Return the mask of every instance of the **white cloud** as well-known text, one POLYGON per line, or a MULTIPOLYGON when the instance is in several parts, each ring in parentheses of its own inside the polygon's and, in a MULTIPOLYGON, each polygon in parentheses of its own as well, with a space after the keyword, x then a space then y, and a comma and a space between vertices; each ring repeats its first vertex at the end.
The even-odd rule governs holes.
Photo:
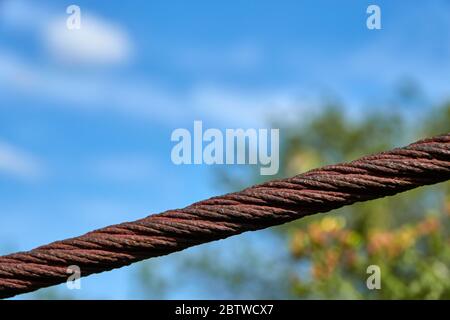
MULTIPOLYGON (((16 55, 5 52, 0 49, 0 90, 4 90, 9 94, 24 95, 38 99, 41 103, 35 104, 41 107, 46 104, 59 108, 69 108, 86 112, 112 112, 127 116, 137 116, 155 120, 164 121, 178 117, 182 112, 176 108, 183 109, 178 98, 155 85, 148 83, 129 81, 125 82, 103 76, 74 72, 63 72, 55 68, 30 64, 16 55)), ((23 107, 35 107, 33 104, 23 107)))
POLYGON ((67 29, 66 21, 69 16, 60 6, 58 12, 49 7, 26 0, 7 0, 0 4, 0 23, 14 31, 28 32, 35 35, 39 38, 43 49, 49 53, 51 58, 55 58, 59 62, 67 63, 71 65, 110 65, 119 64, 129 61, 133 53, 132 42, 128 34, 124 28, 104 18, 93 15, 81 8, 81 28, 72 30, 67 29))
MULTIPOLYGON (((183 91, 164 88, 152 82, 133 79, 124 80, 111 77, 104 73, 88 72, 82 67, 78 72, 76 68, 62 69, 57 65, 45 63, 37 64, 14 53, 7 52, 0 47, 0 81, 6 93, 23 95, 38 99, 38 106, 50 105, 59 108, 70 108, 86 112, 113 112, 122 115, 149 119, 154 122, 177 123, 186 119, 211 119, 217 122, 243 126, 263 123, 267 115, 264 111, 275 112, 287 108, 292 108, 297 102, 293 91, 261 90, 243 92, 234 88, 224 88, 210 83, 206 86, 197 83, 183 91)), ((118 26, 97 17, 84 13, 81 7, 81 30, 67 30, 65 19, 67 15, 65 11, 56 14, 44 6, 40 6, 25 0, 7 0, 2 8, 6 23, 15 29, 24 28, 30 32, 37 29, 41 41, 52 57, 59 61, 74 64, 112 64, 126 61, 131 55, 131 43, 125 31, 118 26)), ((240 43, 223 49, 202 48, 181 50, 178 56, 180 65, 195 68, 250 68, 259 66, 264 60, 263 51, 257 46, 250 43, 240 43)))
POLYGON ((131 42, 126 32, 118 26, 98 17, 82 14, 81 25, 80 29, 69 30, 66 26, 66 22, 65 18, 57 18, 52 20, 43 31, 44 39, 45 44, 51 55, 58 60, 72 64, 99 64, 97 65, 116 64, 126 62, 130 58, 132 51, 132 47, 131 42))
POLYGON ((33 180, 42 176, 42 168, 38 162, 34 157, 23 151, 18 148, 4 142, 0 141, 0 174, 5 174, 13 176, 19 178, 27 180, 33 180))
POLYGON ((155 122, 174 123, 184 119, 197 119, 212 120, 226 125, 241 126, 262 125, 268 115, 286 113, 303 107, 305 98, 299 98, 297 91, 293 89, 273 90, 242 90, 211 85, 195 85, 184 91, 179 91, 161 87, 146 81, 123 81, 112 79, 102 76, 98 77, 81 73, 74 74, 29 64, 17 56, 3 52, 0 47, 0 82, 3 87, 12 89, 22 94, 46 101, 51 101, 50 105, 60 108, 70 108, 86 112, 112 112, 122 115, 147 119, 155 122))
MULTIPOLYGON (((294 96, 291 92, 262 91, 244 92, 231 88, 222 88, 213 84, 195 84, 183 91, 164 88, 152 82, 143 80, 129 79, 125 81, 100 73, 88 72, 82 67, 79 71, 75 68, 61 69, 58 65, 46 63, 37 64, 14 53, 8 52, 0 47, 0 82, 5 92, 36 98, 40 107, 47 105, 59 108, 70 108, 86 112, 113 112, 122 115, 149 119, 154 122, 179 123, 185 119, 201 119, 242 126, 263 122, 266 115, 263 111, 276 111, 280 108, 291 107, 295 101, 294 96)), ((66 25, 67 12, 56 12, 26 0, 6 0, 2 6, 1 15, 7 25, 15 30, 24 29, 28 32, 37 32, 44 48, 58 61, 72 64, 112 64, 127 61, 132 53, 131 43, 125 31, 117 25, 100 18, 85 13, 81 6, 81 30, 67 30, 66 25)), ((177 57, 180 66, 196 68, 233 68, 246 69, 256 67, 264 61, 263 51, 259 47, 250 43, 238 43, 226 48, 213 48, 181 49, 177 57)))
POLYGON ((297 111, 306 107, 306 97, 299 97, 299 92, 293 89, 274 90, 241 90, 234 88, 226 88, 214 86, 197 86, 191 93, 189 102, 195 111, 200 116, 205 117, 228 125, 249 126, 261 125, 265 124, 268 116, 291 114, 293 118, 297 111))

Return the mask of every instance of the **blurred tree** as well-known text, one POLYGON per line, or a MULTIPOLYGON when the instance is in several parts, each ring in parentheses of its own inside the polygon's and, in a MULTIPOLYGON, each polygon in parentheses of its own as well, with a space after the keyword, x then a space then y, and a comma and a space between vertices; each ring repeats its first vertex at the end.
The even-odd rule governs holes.
MULTIPOLYGON (((341 209, 337 215, 332 214, 320 215, 307 220, 300 220, 278 228, 289 240, 293 265, 303 263, 309 265, 309 272, 295 275, 291 284, 295 295, 301 298, 342 298, 387 299, 450 298, 450 255, 449 218, 450 196, 448 182, 437 186, 414 190, 398 196, 360 204, 341 209), (366 271, 369 265, 378 265, 381 271, 381 290, 368 290, 365 280, 370 276, 366 271)), ((400 116, 386 115, 370 115, 356 123, 348 121, 338 109, 330 108, 301 128, 287 128, 293 133, 287 136, 285 151, 284 174, 288 176, 328 163, 350 160, 362 155, 404 144, 404 137, 432 135, 450 131, 450 104, 437 108, 424 124, 422 119, 418 119, 410 126, 405 125, 400 116)))
MULTIPOLYGON (((450 299, 450 218, 450 188, 448 182, 435 186, 417 189, 394 197, 358 204, 328 213, 309 217, 270 229, 273 235, 288 244, 287 259, 270 261, 261 249, 241 248, 233 252, 234 259, 243 263, 233 267, 217 257, 219 252, 209 249, 180 259, 179 267, 184 273, 197 272, 197 279, 213 279, 215 284, 206 285, 206 290, 212 290, 219 282, 235 298, 275 298, 390 299, 450 299), (378 265, 381 271, 381 289, 370 290, 365 283, 368 277, 367 268, 371 265, 378 265), (264 274, 261 270, 271 270, 264 274), (282 285, 276 286, 271 281, 282 285)), ((292 176, 318 166, 349 160, 368 154, 408 143, 413 139, 448 132, 450 128, 450 103, 431 109, 426 117, 409 118, 404 112, 395 112, 366 113, 362 118, 352 119, 336 104, 330 104, 323 108, 323 112, 302 120, 300 124, 296 122, 275 121, 274 126, 281 129, 281 168, 278 177, 292 176)), ((233 189, 261 181, 264 177, 259 176, 256 170, 251 174, 222 174, 223 181, 233 189)), ((409 94, 407 104, 411 103, 409 94)))
MULTIPOLYGON (((293 265, 302 263, 309 265, 309 272, 295 275, 292 282, 292 289, 299 298, 342 298, 387 299, 450 298, 450 261, 449 212, 450 196, 448 182, 437 186, 418 189, 390 198, 359 204, 338 210, 338 215, 327 214, 293 222, 277 229, 289 239, 293 265), (370 276, 366 271, 369 265, 378 265, 381 271, 381 290, 368 290, 365 280, 370 276)), ((292 133, 286 138, 284 175, 289 176, 323 164, 350 160, 362 155, 404 144, 405 137, 432 135, 450 131, 450 104, 433 109, 433 114, 423 123, 423 119, 417 119, 408 127, 401 116, 389 114, 379 115, 369 115, 356 123, 348 121, 337 108, 329 108, 320 116, 313 119, 304 127, 286 129, 292 133)))

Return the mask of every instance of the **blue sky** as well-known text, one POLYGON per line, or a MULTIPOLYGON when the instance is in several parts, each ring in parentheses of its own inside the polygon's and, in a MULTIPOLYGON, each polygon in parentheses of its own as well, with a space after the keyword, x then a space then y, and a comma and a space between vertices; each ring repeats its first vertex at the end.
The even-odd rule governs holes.
MULTIPOLYGON (((193 120, 202 120, 207 127, 231 128, 244 127, 264 128, 270 125, 270 117, 297 112, 315 112, 323 95, 336 96, 347 105, 349 114, 360 114, 368 111, 405 78, 417 81, 431 102, 448 98, 450 66, 450 2, 446 1, 251 1, 127 1, 44 1, 4 0, 0 7, 0 253, 30 249, 38 245, 79 234, 109 224, 135 219, 171 208, 181 207, 224 191, 216 182, 214 168, 207 166, 174 166, 170 159, 170 133, 177 128, 192 128, 193 120), (77 33, 65 29, 66 9, 71 3, 81 7, 82 30, 77 33), (371 31, 366 28, 366 7, 372 3, 380 5, 382 14, 382 30, 371 31)), ((75 297, 133 298, 133 288, 126 290, 129 269, 89 278, 81 291, 73 293, 75 297)), ((253 240, 245 234, 230 242, 253 240)))

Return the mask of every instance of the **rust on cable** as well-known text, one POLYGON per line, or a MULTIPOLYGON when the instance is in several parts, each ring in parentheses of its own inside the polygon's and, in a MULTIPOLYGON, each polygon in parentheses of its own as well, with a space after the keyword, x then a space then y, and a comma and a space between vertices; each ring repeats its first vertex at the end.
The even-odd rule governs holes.
POLYGON ((198 202, 182 209, 171 210, 135 221, 109 226, 78 237, 54 242, 29 251, 0 256, 0 298, 6 298, 65 282, 68 277, 67 270, 68 266, 77 265, 81 270, 82 276, 103 272, 131 264, 148 258, 165 255, 196 245, 225 238, 248 231, 258 230, 281 224, 313 214, 328 211, 358 202, 389 196, 421 186, 442 182, 450 179, 450 133, 419 141, 408 146, 364 157, 351 162, 322 167, 287 179, 276 180, 253 186, 238 192, 232 193, 198 202))

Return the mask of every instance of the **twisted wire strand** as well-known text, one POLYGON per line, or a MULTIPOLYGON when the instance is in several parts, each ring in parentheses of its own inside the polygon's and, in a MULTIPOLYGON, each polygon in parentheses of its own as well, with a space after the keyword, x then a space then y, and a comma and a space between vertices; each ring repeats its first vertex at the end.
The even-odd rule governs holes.
POLYGON ((21 252, 0 257, 0 298, 6 298, 64 282, 68 279, 67 267, 73 265, 80 267, 82 276, 98 273, 125 266, 144 259, 164 255, 203 243, 221 239, 247 231, 257 230, 281 224, 313 214, 328 211, 358 202, 389 196, 421 186, 450 180, 450 133, 442 135, 419 141, 408 146, 364 157, 351 162, 322 167, 287 179, 275 180, 250 187, 239 192, 231 193, 195 203, 183 209, 170 210, 132 222, 127 222, 102 228, 74 238, 54 242, 27 252, 21 252))

